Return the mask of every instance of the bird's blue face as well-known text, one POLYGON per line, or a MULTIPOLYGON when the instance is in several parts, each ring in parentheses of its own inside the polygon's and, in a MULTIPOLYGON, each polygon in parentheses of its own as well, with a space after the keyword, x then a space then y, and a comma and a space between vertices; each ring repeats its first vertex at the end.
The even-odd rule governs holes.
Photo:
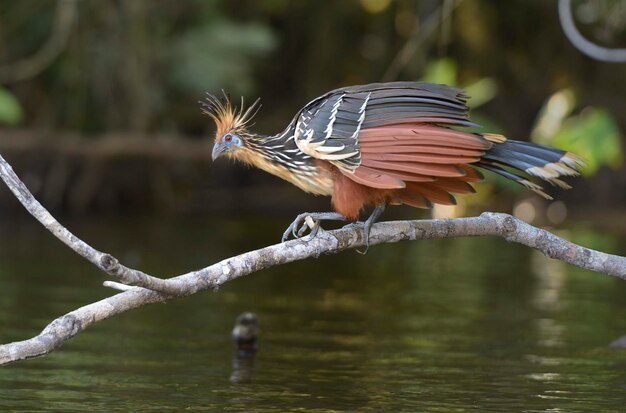
POLYGON ((215 160, 219 157, 225 154, 230 153, 235 150, 242 146, 242 140, 238 135, 231 132, 228 132, 221 137, 215 144, 212 151, 212 159, 215 160))

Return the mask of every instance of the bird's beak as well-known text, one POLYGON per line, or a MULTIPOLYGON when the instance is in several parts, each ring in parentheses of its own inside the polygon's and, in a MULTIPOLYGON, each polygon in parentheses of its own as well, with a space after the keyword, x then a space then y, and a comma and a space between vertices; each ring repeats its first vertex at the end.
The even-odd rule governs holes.
POLYGON ((214 161, 225 153, 227 149, 227 147, 219 142, 216 142, 214 146, 212 152, 212 160, 214 161))

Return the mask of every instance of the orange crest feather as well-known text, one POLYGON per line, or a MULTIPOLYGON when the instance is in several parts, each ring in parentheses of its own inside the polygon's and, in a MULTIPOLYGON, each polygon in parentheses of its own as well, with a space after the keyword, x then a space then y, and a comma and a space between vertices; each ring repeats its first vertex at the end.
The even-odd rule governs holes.
POLYGON ((244 111, 244 105, 243 96, 241 99, 241 105, 238 107, 233 105, 224 92, 224 98, 218 98, 214 95, 207 93, 207 97, 206 101, 202 102, 202 111, 213 119, 216 125, 216 142, 225 134, 229 132, 240 134, 246 131, 250 121, 258 111, 260 107, 259 103, 260 99, 258 99, 244 111))

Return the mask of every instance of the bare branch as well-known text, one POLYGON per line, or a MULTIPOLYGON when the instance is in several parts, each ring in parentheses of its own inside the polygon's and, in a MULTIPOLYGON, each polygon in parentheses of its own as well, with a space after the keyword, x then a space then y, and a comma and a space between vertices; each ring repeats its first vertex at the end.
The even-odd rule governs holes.
MULTIPOLYGON (((183 287, 177 295, 167 295, 137 287, 80 308, 54 320, 38 336, 23 341, 0 345, 0 365, 24 359, 45 355, 60 347, 63 343, 97 322, 141 306, 190 295, 203 290, 214 289, 226 282, 274 266, 318 256, 322 254, 331 254, 363 246, 363 233, 360 226, 353 225, 338 230, 321 232, 316 238, 309 242, 294 240, 238 255, 197 271, 191 272, 171 279, 183 287)), ((374 225, 370 237, 370 245, 374 245, 409 240, 438 239, 471 236, 496 236, 537 249, 547 256, 593 271, 602 272, 626 281, 626 258, 597 251, 579 246, 541 229, 532 226, 507 214, 495 213, 484 213, 478 217, 447 219, 383 222, 374 225)))
MULTIPOLYGON (((27 210, 50 231, 73 250, 107 273, 125 284, 109 281, 104 285, 123 292, 75 310, 54 320, 38 335, 27 340, 0 345, 0 365, 47 354, 60 347, 63 343, 97 322, 138 307, 190 295, 204 290, 215 289, 225 282, 271 267, 326 254, 331 254, 363 246, 364 235, 361 225, 350 225, 334 231, 322 231, 311 241, 294 240, 238 255, 202 269, 165 280, 123 266, 111 255, 96 250, 63 227, 33 196, 15 174, 9 164, 0 156, 0 176, 27 210), (145 288, 128 286, 127 284, 140 285, 145 288)), ((572 243, 546 231, 532 226, 507 214, 495 213, 483 213, 480 217, 407 221, 383 222, 373 225, 370 237, 370 246, 406 240, 436 239, 471 236, 496 236, 537 249, 547 256, 589 270, 603 273, 626 280, 626 258, 589 249, 572 243)))

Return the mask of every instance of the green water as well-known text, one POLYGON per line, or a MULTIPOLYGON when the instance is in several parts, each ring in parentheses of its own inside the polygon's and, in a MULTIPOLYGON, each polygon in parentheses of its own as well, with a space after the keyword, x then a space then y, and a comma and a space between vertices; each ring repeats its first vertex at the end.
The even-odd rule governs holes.
MULTIPOLYGON (((523 411, 532 412, 626 412, 626 350, 608 348, 610 342, 626 333, 626 283, 550 260, 528 249, 490 238, 402 243, 375 247, 365 256, 350 252, 274 268, 224 285, 218 292, 208 292, 173 302, 141 308, 93 326, 49 356, 0 368, 0 410, 84 412, 134 411, 377 412, 523 411), (253 360, 236 360, 229 334, 237 314, 253 310, 260 319, 260 350, 253 360)), ((113 293, 100 285, 105 277, 29 220, 0 223, 0 342, 23 339, 39 332, 52 318, 113 293)), ((287 222, 240 223, 199 220, 134 219, 65 221, 71 229, 97 247, 117 255, 124 263, 160 275, 173 275, 202 267, 227 256, 276 241, 287 222)), ((624 254, 626 245, 619 237, 574 228, 562 235, 591 247, 624 254)))

